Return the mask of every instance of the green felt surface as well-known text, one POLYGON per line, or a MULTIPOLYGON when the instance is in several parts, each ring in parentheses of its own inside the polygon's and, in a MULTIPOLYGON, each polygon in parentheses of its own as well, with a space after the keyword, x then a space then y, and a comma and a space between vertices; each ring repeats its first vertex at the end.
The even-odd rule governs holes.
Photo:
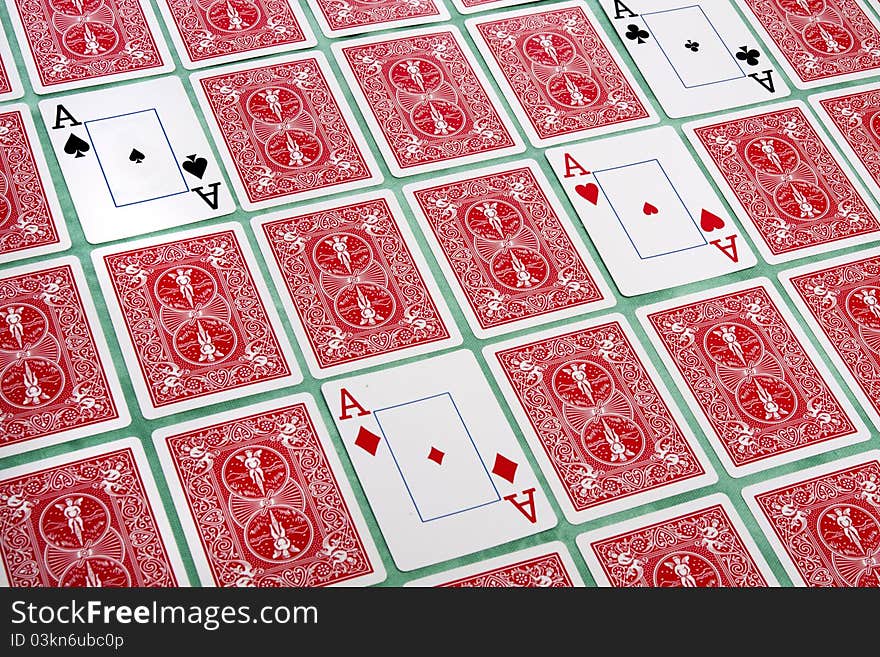
MULTIPOLYGON (((57 191, 73 245, 68 251, 43 257, 24 259, 0 267, 0 277, 5 270, 27 264, 38 265, 41 260, 72 254, 78 257, 83 266, 113 357, 113 363, 119 376, 132 421, 127 428, 62 443, 0 459, 0 470, 17 465, 130 436, 139 438, 147 454, 156 481, 190 580, 195 585, 200 583, 151 440, 152 432, 160 428, 227 410, 242 408, 258 402, 276 399, 295 392, 308 392, 315 398, 321 410, 321 414, 343 463, 345 474, 352 484, 358 502, 363 512, 378 548, 388 574, 383 585, 398 586, 407 581, 556 539, 563 541, 569 548, 587 585, 595 585, 575 544, 575 538, 581 533, 717 492, 722 492, 730 498, 781 584, 790 586, 790 580, 752 517, 741 496, 742 487, 787 473, 880 447, 877 431, 864 413, 859 411, 863 420, 872 430, 871 440, 842 449, 805 459, 742 478, 733 478, 724 470, 713 449, 696 422, 690 407, 686 404, 649 343, 635 316, 636 309, 648 304, 759 276, 770 278, 785 297, 777 278, 777 272, 809 261, 801 259, 781 266, 771 266, 763 262, 759 256, 759 264, 754 268, 734 274, 673 289, 632 298, 625 298, 618 293, 608 272, 579 222, 577 216, 547 163, 542 149, 529 146, 524 154, 487 161, 486 166, 527 158, 535 159, 552 183, 552 190, 574 221, 579 234, 586 244, 602 275, 609 283, 618 301, 614 308, 584 315, 580 318, 562 321, 488 340, 477 339, 472 333, 436 263, 436 255, 431 252, 401 192, 404 184, 432 179, 438 175, 431 173, 399 179, 390 175, 373 138, 363 121, 357 109, 353 108, 369 145, 385 178, 382 185, 368 189, 383 187, 393 190, 430 264, 431 272, 444 294, 464 339, 463 348, 473 351, 483 367, 483 371, 507 418, 514 430, 558 517, 558 524, 554 529, 491 549, 408 573, 399 572, 395 566, 339 438, 320 391, 321 381, 314 379, 308 372, 302 357, 302 350, 297 344, 277 291, 272 284, 263 257, 259 252, 250 227, 250 219, 260 213, 237 210, 234 214, 211 221, 188 225, 180 230, 207 227, 214 224, 230 221, 237 221, 243 226, 260 266, 260 272, 267 282, 272 298, 282 318, 285 330, 297 354, 297 361, 305 377, 304 383, 294 387, 250 396, 236 396, 226 402, 156 420, 145 420, 141 414, 121 355, 119 342, 116 337, 117 330, 110 321, 104 300, 101 296, 89 254, 94 247, 86 242, 78 222, 77 216, 37 110, 37 101, 47 98, 63 97, 65 93, 37 96, 31 90, 25 69, 18 50, 6 7, 2 5, 0 12, 2 23, 16 57, 16 64, 26 90, 25 98, 11 102, 25 102, 30 106, 57 191), (512 415, 483 359, 481 348, 491 342, 498 342, 532 332, 570 323, 579 319, 597 317, 611 312, 618 312, 625 315, 650 355, 653 362, 683 413, 719 477, 717 484, 690 492, 666 498, 600 519, 573 526, 565 520, 512 415)), ((624 48, 607 18, 596 0, 586 0, 603 29, 609 34, 613 43, 648 95, 661 118, 660 124, 643 129, 665 125, 675 126, 691 153, 695 155, 687 140, 683 137, 680 128, 683 123, 710 115, 681 120, 669 119, 651 94, 648 86, 624 48)), ((181 64, 168 34, 167 28, 160 17, 162 32, 172 52, 176 65, 175 75, 182 79, 190 97, 195 112, 207 134, 207 127, 195 99, 188 77, 189 73, 181 64)), ((310 11, 306 10, 307 19, 318 40, 317 48, 326 55, 336 76, 345 91, 346 85, 330 49, 330 43, 341 39, 329 39, 323 36, 310 11)), ((450 1, 445 1, 452 15, 451 23, 459 27, 472 51, 477 51, 464 26, 465 16, 458 14, 450 1)), ((792 93, 788 100, 799 99, 805 101, 810 93, 847 88, 847 83, 830 85, 810 92, 798 91, 788 79, 792 93)), ((853 404, 859 406, 840 376, 833 368, 823 352, 822 357, 853 404)), ((445 169, 443 175, 460 172, 463 176, 479 167, 465 166, 445 169)), ((309 201, 301 204, 293 203, 273 208, 272 212, 295 208, 315 201, 309 201)), ((512 116, 505 95, 492 81, 505 109, 512 116)), ((494 11, 490 8, 478 15, 515 10, 522 7, 513 7, 494 11)), ((400 361, 404 363, 430 358, 429 354, 400 361)), ((321 200, 345 198, 345 193, 325 196, 321 200)), ((862 84, 873 81, 880 84, 880 75, 858 82, 862 84)), ((857 250, 863 246, 832 252, 838 255, 857 250)), ((525 6, 551 6, 553 2, 536 2, 525 6)), ((808 328, 804 326, 815 348, 821 350, 808 328)), ((362 369, 359 373, 381 370, 382 366, 362 369)), ((745 233, 745 237, 757 255, 752 239, 745 233)), ((706 176, 716 193, 718 189, 706 172, 706 176)), ((481 63, 484 74, 491 80, 488 70, 481 63)), ((719 197, 728 209, 734 214, 719 192, 719 197)), ((89 89, 101 89, 111 85, 101 85, 89 89)), ((346 100, 353 106, 352 98, 346 94, 346 100)), ((155 234, 168 234, 175 231, 169 230, 155 234)), ((153 0, 155 14, 160 16, 153 0)), ((830 252, 821 258, 833 256, 830 252)), ((388 30, 375 34, 388 34, 388 30)), ((258 64, 259 58, 250 60, 258 64)), ((755 33, 755 39, 760 42, 760 38, 755 33)), ((122 84, 138 84, 134 81, 122 84)), ((213 138, 208 136, 214 148, 213 138)), ((219 154, 214 147, 215 158, 219 154)), ((715 3, 722 0, 708 0, 715 3)))

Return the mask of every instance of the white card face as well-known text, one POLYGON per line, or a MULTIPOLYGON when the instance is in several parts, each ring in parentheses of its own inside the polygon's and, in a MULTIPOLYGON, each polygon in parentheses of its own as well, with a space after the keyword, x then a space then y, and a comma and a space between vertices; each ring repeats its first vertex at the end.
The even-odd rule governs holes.
POLYGON ((548 150, 545 154, 622 294, 633 296, 710 278, 752 267, 757 261, 733 219, 725 210, 672 127, 663 127, 646 131, 548 150))
POLYGON ((139 203, 188 193, 188 186, 182 170, 178 167, 174 153, 166 136, 160 116, 154 108, 128 114, 92 120, 84 123, 96 159, 104 176, 113 203, 118 209, 139 203), (119 146, 133 139, 134 147, 129 151, 119 146))
POLYGON ((600 3, 669 117, 679 118, 786 97, 791 93, 784 80, 759 44, 727 0, 688 2, 680 0, 600 0, 600 3))
POLYGON ((704 246, 705 240, 698 226, 681 199, 659 159, 653 159, 609 169, 593 172, 599 187, 614 208, 622 228, 631 239, 633 247, 642 260, 704 246), (645 221, 645 216, 661 216, 663 221, 645 221), (657 212, 646 206, 643 197, 648 198, 657 212), (635 189, 643 190, 643 194, 632 194, 635 189))
POLYGON ((470 587, 491 588, 527 587, 531 588, 552 587, 584 587, 584 583, 567 547, 560 540, 534 546, 529 548, 408 582, 403 586, 420 588, 429 587, 470 587))
POLYGON ((472 353, 460 350, 447 355, 367 375, 326 383, 321 389, 398 569, 409 571, 482 550, 555 527, 557 520, 526 458, 497 403, 472 353))
POLYGON ((236 207, 180 81, 175 78, 164 78, 121 87, 40 101, 40 110, 86 238, 91 243, 100 243, 170 228, 232 213, 236 207))
POLYGON ((497 490, 461 417, 454 399, 448 392, 372 412, 374 417, 406 485, 420 519, 427 522, 496 502, 498 498, 497 490), (425 446, 430 446, 426 457, 425 446), (412 440, 417 434, 420 439, 412 440), (430 422, 422 425, 427 418, 430 422))

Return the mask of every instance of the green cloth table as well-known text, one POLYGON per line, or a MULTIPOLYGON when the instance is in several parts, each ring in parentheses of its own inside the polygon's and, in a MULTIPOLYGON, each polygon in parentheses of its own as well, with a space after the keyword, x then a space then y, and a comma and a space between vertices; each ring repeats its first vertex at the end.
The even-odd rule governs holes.
MULTIPOLYGON (((464 338, 462 348, 469 349, 475 353, 482 365, 484 374, 522 445, 531 464, 549 497, 558 518, 558 525, 552 530, 478 553, 409 573, 404 573, 396 569, 342 445, 320 391, 320 382, 309 374, 302 356, 302 351, 297 345, 277 291, 271 283, 270 276, 254 239, 249 220, 258 213, 238 210, 233 214, 213 221, 190 225, 182 229, 208 226, 212 223, 235 221, 243 226, 260 265, 260 272, 268 284, 272 300, 281 315, 287 335, 296 350, 298 363, 305 376, 304 382, 296 387, 249 396, 156 420, 145 420, 141 414, 120 351, 120 346, 116 336, 118 329, 111 323, 95 275, 90 256, 94 247, 86 242, 77 220, 77 216, 37 111, 37 104, 40 99, 59 97, 66 93, 38 96, 33 93, 15 40, 6 7, 0 8, 3 28, 8 36, 14 53, 18 70, 26 91, 24 98, 14 102, 24 102, 29 105, 38 128, 43 149, 46 155, 73 245, 68 251, 48 256, 19 260, 0 267, 0 277, 4 270, 28 264, 38 264, 40 260, 73 254, 78 258, 83 266, 96 307, 113 356, 113 363, 120 378, 127 405, 132 416, 132 423, 126 428, 30 451, 0 459, 0 470, 17 465, 130 436, 139 438, 147 454, 155 478, 190 580, 196 586, 199 580, 152 443, 151 434, 156 429, 234 408, 243 408, 255 403, 279 398, 294 392, 308 392, 315 398, 321 410, 322 419, 327 427, 343 463, 345 474, 352 483, 357 500, 365 516, 388 574, 383 586, 398 586, 410 580, 553 540, 562 540, 571 552, 582 576, 587 585, 595 585, 575 543, 575 538, 581 533, 721 491, 728 496, 758 545, 780 583, 789 586, 791 582, 742 499, 741 494, 742 487, 788 473, 880 447, 880 442, 875 429, 870 440, 835 451, 808 458, 749 476, 734 479, 724 470, 709 442, 699 428, 690 409, 673 383, 647 339, 635 316, 636 309, 642 306, 754 277, 764 276, 770 279, 785 297, 776 277, 779 270, 793 267, 792 263, 780 266, 770 266, 759 259, 759 264, 752 269, 719 278, 633 298, 625 298, 618 293, 602 261, 579 222, 575 221, 578 233, 586 244, 601 273, 611 285, 618 303, 610 310, 586 314, 584 318, 596 317, 609 312, 618 312, 624 314, 649 353, 664 381, 708 457, 719 478, 717 484, 690 492, 660 499, 655 502, 578 525, 572 525, 565 520, 539 468, 480 353, 482 347, 491 342, 498 342, 529 333, 536 329, 521 331, 492 340, 480 340, 473 335, 436 263, 436 256, 432 254, 401 192, 404 184, 435 178, 438 174, 430 173, 399 179, 391 176, 375 143, 348 93, 345 99, 352 107, 385 179, 381 187, 391 189, 404 209, 405 214, 430 265, 431 273, 437 281, 450 307, 464 338)), ((607 32, 642 87, 646 91, 661 119, 658 125, 670 125, 680 131, 681 124, 694 119, 676 120, 668 119, 653 97, 648 86, 617 37, 613 28, 596 0, 585 0, 599 20, 600 27, 607 32)), ((574 220, 577 216, 544 157, 543 149, 528 146, 524 154, 488 161, 484 165, 497 164, 528 158, 536 160, 552 183, 552 190, 574 220)), ((189 73, 181 64, 174 49, 165 24, 160 20, 161 30, 172 52, 176 65, 175 75, 182 79, 194 108, 214 148, 214 142, 195 99, 188 78, 189 73)), ((329 39, 322 34, 312 14, 306 9, 307 19, 318 40, 317 49, 326 55, 333 71, 345 91, 346 85, 330 49, 330 43, 340 39, 329 39)), ((457 13, 451 3, 447 0, 452 18, 450 22, 460 28, 467 42, 476 53, 476 49, 464 26, 465 16, 457 13)), ((823 358, 853 404, 859 406, 849 391, 848 387, 831 365, 823 352, 823 358)), ((475 166, 455 167, 445 170, 443 175, 457 171, 462 173, 482 167, 482 163, 475 166)), ((796 90, 789 80, 792 93, 788 100, 799 99, 805 101, 808 93, 796 90)), ((513 116, 504 94, 492 80, 506 112, 513 116)), ((845 83, 822 87, 821 91, 844 89, 849 85, 845 83)), ((574 320, 567 320, 541 326, 545 329, 567 324, 574 320)), ((273 212, 297 207, 296 202, 273 208, 273 212)), ((344 193, 321 197, 321 201, 344 198, 344 193)), ((865 248, 861 246, 834 252, 839 255, 865 248)), ((428 355, 402 360, 400 364, 432 357, 428 355)), ((814 346, 822 351, 807 327, 803 325, 814 346)), ((861 418, 869 427, 873 426, 867 416, 859 409, 861 418)), ((718 191, 704 167, 700 165, 713 188, 718 191)), ((358 373, 383 369, 380 367, 362 369, 358 373)), ((528 6, 551 5, 551 2, 537 2, 528 6)), ((757 254, 750 236, 743 235, 757 254)), ((99 85, 85 90, 101 89, 111 85, 99 85)), ((880 85, 880 76, 862 82, 876 81, 880 85)), ((686 139, 682 139, 690 151, 696 156, 686 139)), ((487 78, 493 80, 487 69, 483 66, 487 78)), ((500 11, 489 8, 484 14, 500 11)), ((175 231, 164 231, 156 234, 168 234, 175 231)), ((809 260, 799 260, 796 264, 803 264, 809 260)), ((734 214, 726 201, 725 206, 734 214)), ((376 34, 388 34, 388 30, 376 34)), ((216 147, 214 153, 218 160, 216 147)))

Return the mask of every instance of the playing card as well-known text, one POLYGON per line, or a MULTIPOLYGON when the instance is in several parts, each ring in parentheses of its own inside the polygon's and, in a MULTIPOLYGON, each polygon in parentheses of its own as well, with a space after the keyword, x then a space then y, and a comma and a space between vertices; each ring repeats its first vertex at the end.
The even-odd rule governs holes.
POLYGON ((6 5, 34 91, 39 95, 171 72, 174 65, 149 3, 143 0, 6 0, 6 5))
POLYGON ((383 179, 351 112, 343 101, 344 95, 330 72, 328 62, 320 52, 241 64, 191 75, 192 84, 231 178, 242 207, 251 210, 347 191, 380 183, 383 179))
POLYGON ((470 588, 536 588, 540 587, 559 588, 583 587, 584 583, 581 578, 567 547, 559 540, 515 552, 406 583, 405 587, 470 588))
POLYGON ((820 129, 801 102, 792 102, 684 125, 685 132, 731 205, 747 219, 744 224, 764 258, 772 265, 880 238, 880 214, 861 188, 842 158, 821 135, 820 129))
POLYGON ((880 249, 874 248, 868 250, 782 272, 778 276, 798 309, 857 397, 863 409, 880 428, 880 306, 877 302, 880 294, 880 249))
POLYGON ((810 96, 809 101, 827 127, 849 162, 867 183, 876 198, 880 199, 880 89, 875 81, 867 85, 810 96))
POLYGON ((5 105, 0 114, 0 263, 65 250, 70 246, 70 241, 49 171, 29 109, 25 104, 5 105))
POLYGON ((780 63, 798 88, 804 89, 862 78, 880 73, 880 28, 861 0, 746 0, 740 4, 744 11, 748 9, 755 19, 752 23, 761 33, 780 63))
POLYGON ((323 33, 329 38, 367 33, 379 30, 444 21, 451 17, 442 0, 316 0, 310 4, 312 11, 323 33))
POLYGON ((0 587, 173 587, 189 584, 143 449, 136 438, 127 438, 0 471, 0 587))
POLYGON ((302 587, 367 585, 383 581, 385 570, 311 396, 303 394, 156 430, 153 437, 202 584, 215 586, 302 587))
POLYGON ((549 184, 534 160, 525 160, 471 172, 467 178, 460 174, 406 186, 404 191, 411 206, 420 218, 424 232, 476 336, 484 338, 612 306, 615 301, 570 222, 549 190, 549 184))
POLYGON ((734 478, 857 443, 870 437, 865 427, 822 362, 769 280, 758 278, 642 308, 636 312, 678 386, 693 407, 696 416, 722 463, 734 478))
POLYGON ((109 313, 123 345, 122 351, 144 417, 155 418, 262 391, 294 385, 303 381, 280 323, 240 224, 230 223, 92 251, 92 257, 109 313))
POLYGON ((102 243, 225 215, 234 211, 234 204, 180 80, 166 78, 40 101, 40 111, 86 238, 91 243, 102 243))
POLYGON ((313 376, 324 377, 461 344, 460 335, 392 193, 380 191, 346 199, 344 203, 336 201, 253 219, 253 227, 277 288, 288 292, 282 298, 313 376))
POLYGON ((494 76, 513 100, 511 107, 531 142, 539 147, 656 123, 659 119, 624 63, 600 29, 595 18, 582 1, 554 4, 548 9, 537 7, 468 20, 468 29, 494 76))
POLYGON ((2 29, 0 29, 0 102, 6 102, 22 97, 24 92, 15 64, 13 56, 8 42, 2 29))
POLYGON ((357 377, 325 383, 321 389, 397 568, 409 571, 482 550, 553 528, 558 521, 491 391, 473 354, 465 350, 357 377))
POLYGON ((376 37, 335 43, 332 48, 351 90, 392 174, 399 177, 461 165, 522 152, 525 148, 509 119, 504 115, 499 101, 455 26, 443 26, 396 33, 393 38, 382 40, 376 37))
POLYGON ((483 353, 567 518, 573 525, 717 482, 717 477, 670 396, 624 317, 616 314, 485 347, 483 353))
POLYGON ((466 14, 505 7, 526 4, 535 0, 452 0, 452 1, 459 13, 466 14))
POLYGON ((742 489, 743 496, 793 582, 798 586, 821 587, 880 587, 880 572, 877 567, 877 559, 880 552, 880 451, 876 450, 793 473, 742 489))
POLYGON ((549 150, 546 156, 623 296, 633 296, 707 279, 752 267, 758 262, 732 216, 728 214, 672 127, 663 127, 549 150))
POLYGON ((182 62, 187 69, 191 69, 306 48, 317 45, 299 3, 293 0, 158 0, 158 5, 182 62))
POLYGON ((779 586, 768 565, 727 497, 721 494, 714 494, 691 502, 637 517, 628 521, 583 534, 577 538, 577 543, 597 584, 606 587, 763 587, 779 586))
POLYGON ((791 90, 728 0, 704 0, 700 2, 689 2, 685 0, 599 0, 602 6, 663 108, 670 117, 677 118, 733 108, 788 96, 791 90))
POLYGON ((80 264, 74 257, 67 257, 3 271, 0 280, 0 428, 0 457, 60 442, 93 435, 127 426, 130 419, 80 264))

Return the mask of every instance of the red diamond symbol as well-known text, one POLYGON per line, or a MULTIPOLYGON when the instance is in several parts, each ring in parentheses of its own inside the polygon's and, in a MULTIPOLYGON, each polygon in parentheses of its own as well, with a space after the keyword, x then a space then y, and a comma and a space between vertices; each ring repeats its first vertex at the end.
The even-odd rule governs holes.
POLYGON ((363 449, 371 455, 375 456, 377 450, 382 438, 361 425, 354 444, 363 449))
POLYGON ((428 455, 428 459, 433 461, 438 464, 442 464, 442 461, 445 455, 445 453, 441 451, 434 447, 432 447, 428 455))
POLYGON ((511 483, 513 483, 518 464, 498 453, 491 473, 498 475, 511 483))

